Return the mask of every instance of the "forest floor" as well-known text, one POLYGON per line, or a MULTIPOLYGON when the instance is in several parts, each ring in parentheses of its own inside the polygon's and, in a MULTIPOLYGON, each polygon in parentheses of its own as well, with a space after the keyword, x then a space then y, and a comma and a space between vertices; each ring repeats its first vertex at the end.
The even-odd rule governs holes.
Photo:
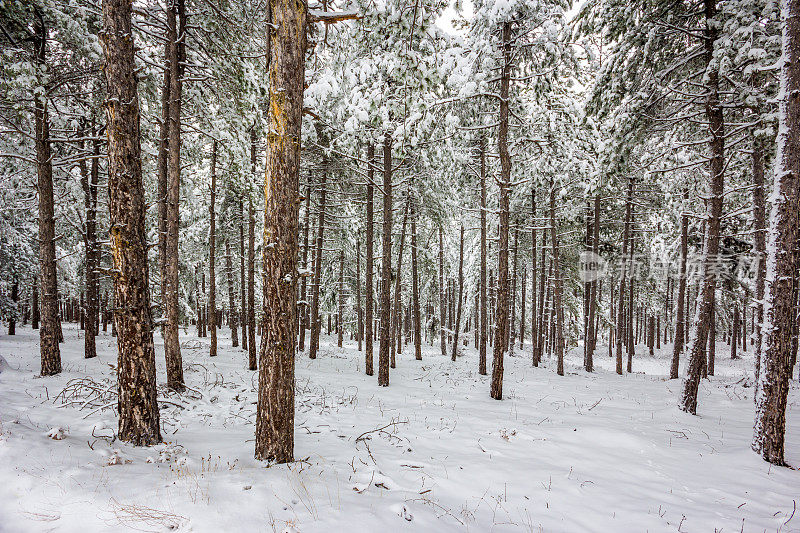
MULTIPOLYGON (((192 390, 179 397, 160 388, 162 433, 165 444, 139 449, 112 439, 117 423, 114 408, 116 340, 104 333, 98 339, 99 358, 84 360, 82 333, 69 323, 62 346, 63 374, 40 379, 37 332, 23 326, 16 337, 0 336, 0 408, 0 532, 52 531, 349 531, 725 531, 800 531, 800 471, 770 466, 750 450, 753 416, 752 351, 731 362, 726 344, 718 342, 717 375, 701 382, 698 417, 677 409, 681 380, 667 380, 670 345, 651 357, 638 345, 633 375, 617 376, 605 345, 600 345, 595 373, 582 371, 580 347, 568 355, 565 376, 556 376, 552 360, 532 369, 529 347, 505 361, 504 401, 490 400, 488 377, 477 374, 477 354, 471 347, 454 363, 426 345, 422 361, 415 361, 410 345, 399 358, 387 389, 363 373, 363 356, 352 341, 337 349, 334 338, 324 337, 317 361, 298 353, 295 464, 268 466, 253 459, 257 374, 246 370, 246 353, 230 347, 229 330, 224 328, 217 358, 208 357, 209 338, 182 335, 185 378, 192 390)), ((788 403, 787 461, 800 466, 800 389, 794 379, 788 403)), ((163 344, 156 334, 159 383, 164 383, 163 344)))

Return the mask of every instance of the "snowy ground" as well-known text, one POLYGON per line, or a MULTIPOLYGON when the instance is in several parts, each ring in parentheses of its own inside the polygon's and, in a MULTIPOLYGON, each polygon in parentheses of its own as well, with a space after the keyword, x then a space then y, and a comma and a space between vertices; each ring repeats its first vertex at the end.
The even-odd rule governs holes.
MULTIPOLYGON (((799 531, 800 472, 770 466, 749 450, 753 413, 751 380, 752 354, 732 363, 720 342, 716 377, 702 382, 698 417, 682 413, 675 407, 680 382, 666 380, 668 349, 655 358, 640 354, 634 361, 635 374, 618 377, 603 345, 597 358, 597 372, 588 375, 580 369, 578 350, 569 356, 566 377, 556 376, 552 363, 533 369, 528 354, 506 360, 505 401, 489 399, 487 378, 477 374, 477 354, 471 349, 454 364, 428 346, 420 363, 404 351, 386 389, 363 374, 362 356, 350 341, 343 350, 325 337, 317 361, 297 355, 296 463, 269 467, 252 459, 257 375, 246 370, 246 354, 230 346, 225 328, 218 358, 207 357, 208 339, 182 336, 187 385, 195 389, 182 397, 159 395, 171 402, 161 409, 165 445, 138 449, 111 439, 117 425, 113 409, 93 409, 109 398, 103 390, 114 382, 115 339, 103 334, 98 340, 98 359, 84 361, 82 333, 67 324, 62 349, 64 372, 58 377, 38 378, 38 334, 25 326, 16 337, 0 336, 0 354, 11 366, 0 373, 0 531, 248 531, 647 531, 799 531), (73 387, 59 396, 71 380, 89 376, 101 387, 97 396, 73 387)), ((800 390, 793 381, 788 408, 787 461, 800 466, 800 390)), ((163 345, 156 335, 159 381, 164 382, 163 345)))

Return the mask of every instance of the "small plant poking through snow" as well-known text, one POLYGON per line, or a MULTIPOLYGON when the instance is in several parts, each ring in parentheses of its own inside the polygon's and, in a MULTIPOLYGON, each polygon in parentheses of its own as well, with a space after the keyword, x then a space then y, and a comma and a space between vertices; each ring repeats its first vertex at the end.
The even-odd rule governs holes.
POLYGON ((502 428, 500 430, 500 437, 507 441, 510 441, 511 437, 516 436, 517 432, 516 433, 516 429, 512 429, 502 428))
POLYGON ((132 462, 131 460, 123 457, 121 451, 118 449, 114 449, 113 452, 108 459, 106 465, 111 466, 125 464, 131 464, 132 462))
POLYGON ((47 435, 50 439, 55 440, 62 440, 66 438, 66 429, 59 427, 55 427, 49 430, 47 435))

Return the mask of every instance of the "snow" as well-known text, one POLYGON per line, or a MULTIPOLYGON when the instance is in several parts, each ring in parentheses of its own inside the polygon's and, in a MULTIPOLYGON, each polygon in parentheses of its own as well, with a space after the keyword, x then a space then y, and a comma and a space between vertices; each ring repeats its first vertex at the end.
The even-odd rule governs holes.
MULTIPOLYGON (((98 359, 84 360, 82 333, 65 323, 64 373, 50 378, 38 378, 38 333, 21 326, 16 337, 0 336, 0 356, 10 364, 0 377, 0 532, 55 531, 217 531, 234 529, 244 531, 710 531, 792 531, 800 528, 800 517, 793 513, 800 477, 794 469, 772 467, 749 449, 753 419, 752 352, 733 362, 718 341, 717 376, 701 382, 699 416, 685 414, 676 407, 681 382, 668 380, 670 344, 651 358, 640 345, 632 375, 616 376, 605 345, 599 345, 595 374, 582 372, 580 347, 567 355, 566 376, 558 377, 550 360, 537 369, 530 366, 529 349, 506 359, 505 400, 489 399, 487 377, 477 375, 477 356, 471 346, 455 364, 426 345, 422 361, 414 361, 412 347, 404 349, 387 389, 363 374, 363 357, 352 340, 336 349, 335 338, 323 337, 318 360, 310 361, 302 352, 297 356, 296 463, 270 466, 252 459, 257 374, 246 370, 247 353, 230 347, 228 328, 221 331, 217 358, 207 356, 209 340, 183 335, 182 352, 187 383, 193 390, 161 406, 163 445, 140 449, 112 439, 117 422, 112 409, 96 410, 81 402, 65 405, 58 396, 70 381, 89 377, 100 385, 114 385, 115 339, 104 333, 98 339, 98 359)), ((793 381, 787 412, 787 461, 800 465, 800 423, 798 385, 793 381)), ((159 382, 164 383, 163 344, 156 333, 159 382)))

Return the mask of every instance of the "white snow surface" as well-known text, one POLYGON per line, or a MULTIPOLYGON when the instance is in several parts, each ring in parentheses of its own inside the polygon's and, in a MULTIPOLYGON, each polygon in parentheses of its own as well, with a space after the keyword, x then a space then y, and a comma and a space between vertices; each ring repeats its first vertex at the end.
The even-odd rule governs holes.
MULTIPOLYGON (((505 360, 504 401, 490 399, 488 377, 477 375, 477 353, 471 347, 454 363, 427 345, 421 362, 413 359, 413 348, 407 345, 391 373, 391 386, 383 388, 363 373, 363 357, 352 340, 337 349, 335 339, 323 336, 319 357, 314 362, 298 352, 295 463, 271 466, 253 459, 257 374, 246 370, 247 353, 230 347, 228 328, 221 330, 219 356, 208 357, 209 339, 182 336, 185 379, 193 390, 182 396, 170 395, 160 385, 161 413, 163 444, 139 449, 112 438, 118 424, 113 407, 96 411, 89 394, 71 396, 68 405, 58 395, 71 380, 91 377, 106 395, 115 381, 116 343, 108 333, 98 337, 98 358, 83 359, 83 334, 72 324, 65 324, 61 376, 39 378, 38 333, 22 326, 15 337, 0 336, 0 356, 11 366, 0 374, 0 532, 88 531, 349 531, 800 531, 800 512, 793 512, 800 495, 800 472, 771 466, 750 450, 753 420, 752 351, 731 362, 725 344, 718 341, 717 376, 701 381, 698 417, 677 410, 681 380, 667 380, 671 344, 652 357, 639 345, 632 375, 616 376, 605 345, 600 344, 593 375, 581 370, 582 348, 574 349, 567 358, 566 376, 556 376, 552 360, 532 369, 529 348, 505 360), (48 437, 55 428, 64 439, 48 437)), ((787 462, 800 466, 800 395, 795 379, 791 387, 787 412, 787 462)), ((165 381, 162 338, 156 333, 159 384, 165 381)))

